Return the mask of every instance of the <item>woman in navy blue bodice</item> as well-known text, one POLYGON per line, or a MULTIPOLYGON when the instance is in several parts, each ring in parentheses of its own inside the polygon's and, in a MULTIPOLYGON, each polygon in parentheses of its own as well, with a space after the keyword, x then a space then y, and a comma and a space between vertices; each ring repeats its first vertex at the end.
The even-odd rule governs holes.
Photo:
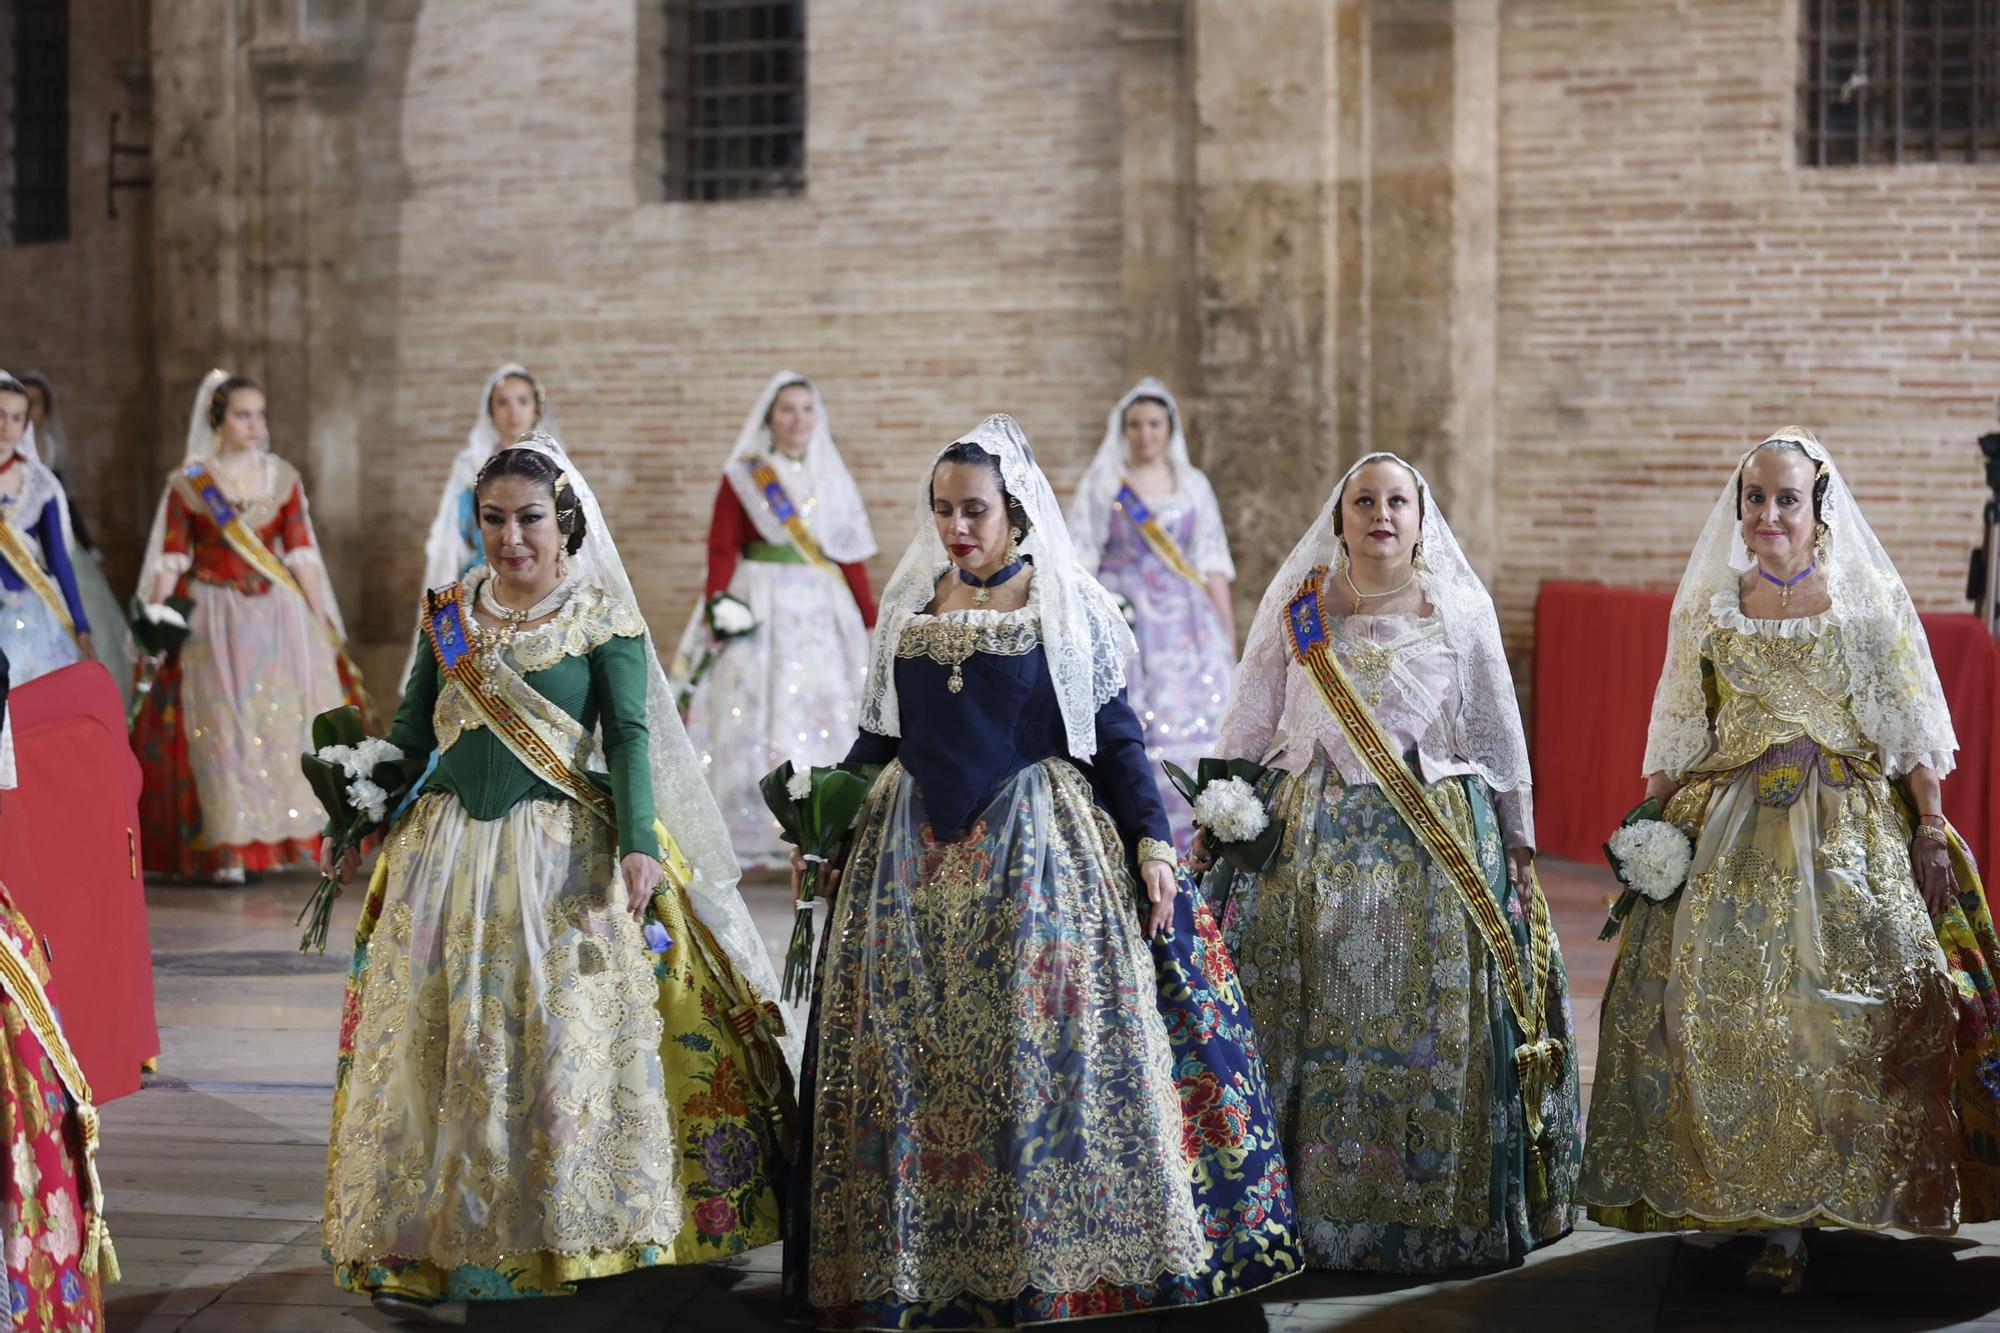
POLYGON ((827 924, 802 1084, 804 1138, 790 1199, 786 1270, 788 1312, 832 1328, 991 1328, 1203 1303, 1250 1291, 1298 1271, 1290 1194, 1246 1010, 1215 926, 1181 878, 1139 724, 1123 695, 1131 636, 1108 594, 1075 564, 1059 509, 1018 426, 998 416, 943 451, 926 482, 920 531, 884 596, 851 762, 879 766, 827 924))

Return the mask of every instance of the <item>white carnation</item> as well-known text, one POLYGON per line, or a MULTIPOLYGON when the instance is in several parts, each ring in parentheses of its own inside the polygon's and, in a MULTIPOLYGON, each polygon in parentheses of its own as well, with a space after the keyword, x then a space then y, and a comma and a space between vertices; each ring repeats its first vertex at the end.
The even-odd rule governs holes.
POLYGON ((733 596, 721 595, 711 604, 709 614, 712 627, 718 636, 735 637, 747 634, 755 628, 757 623, 753 614, 747 606, 733 596))
POLYGON ((1264 832, 1269 822, 1265 807, 1250 784, 1237 776, 1211 781, 1199 794, 1194 804, 1195 820, 1215 837, 1225 842, 1240 842, 1254 839, 1264 832))
POLYGON ((182 629, 188 628, 188 622, 176 608, 163 603, 145 603, 142 608, 146 619, 153 624, 163 624, 182 629))
POLYGON ((347 772, 350 777, 363 776, 354 772, 354 748, 344 745, 329 745, 314 752, 316 758, 330 765, 337 765, 347 772))
POLYGON ((372 823, 379 823, 386 818, 388 805, 388 793, 378 785, 364 778, 349 784, 344 791, 353 809, 365 813, 372 823))
POLYGON ((365 739, 354 747, 353 766, 348 771, 351 777, 361 778, 369 776, 379 764, 403 760, 406 756, 402 749, 383 738, 371 737, 365 739))
POLYGON ((810 770, 796 771, 787 783, 786 791, 793 799, 802 801, 809 799, 812 793, 812 783, 810 770))
POLYGON ((1658 820, 1642 820, 1619 829, 1609 838, 1608 847, 1617 864, 1616 868, 1625 883, 1651 901, 1665 901, 1679 891, 1685 883, 1692 858, 1692 847, 1687 837, 1673 824, 1658 820))

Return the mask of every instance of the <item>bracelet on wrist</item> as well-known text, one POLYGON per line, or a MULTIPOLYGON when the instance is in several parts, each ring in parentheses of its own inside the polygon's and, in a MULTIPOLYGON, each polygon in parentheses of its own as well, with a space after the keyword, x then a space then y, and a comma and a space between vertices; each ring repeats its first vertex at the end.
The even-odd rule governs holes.
POLYGON ((1949 844, 1949 836, 1942 827, 1925 823, 1915 826, 1914 837, 1942 844, 1949 844))
POLYGON ((1926 825, 1944 828, 1948 826, 1948 821, 1942 813, 1925 813, 1918 816, 1919 822, 1926 825))

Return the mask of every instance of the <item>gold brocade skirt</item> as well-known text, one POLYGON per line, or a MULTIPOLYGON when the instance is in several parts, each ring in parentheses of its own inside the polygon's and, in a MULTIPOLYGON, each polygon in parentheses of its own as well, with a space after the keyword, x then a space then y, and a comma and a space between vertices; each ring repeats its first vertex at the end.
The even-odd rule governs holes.
POLYGON ((674 941, 664 954, 651 954, 630 914, 606 901, 616 873, 614 833, 571 801, 527 800, 496 821, 472 820, 452 794, 423 795, 391 834, 363 911, 343 1021, 330 1155, 324 1244, 342 1286, 435 1298, 487 1300, 568 1292, 578 1280, 738 1253, 777 1239, 782 1124, 790 1092, 769 1079, 773 1049, 733 1012, 747 991, 677 891, 654 902, 674 941))
POLYGON ((1697 776, 1669 802, 1665 818, 1693 834, 1696 849, 1686 888, 1673 899, 1634 907, 1604 1001, 1598 1062, 1579 1195, 1598 1221, 1635 1230, 1825 1224, 1947 1233, 1959 1220, 1958 1132, 1952 1102, 1956 1055, 1954 990, 1935 928, 1913 882, 1905 816, 1886 780, 1836 757, 1814 755, 1778 770, 1763 762, 1730 773, 1697 776))

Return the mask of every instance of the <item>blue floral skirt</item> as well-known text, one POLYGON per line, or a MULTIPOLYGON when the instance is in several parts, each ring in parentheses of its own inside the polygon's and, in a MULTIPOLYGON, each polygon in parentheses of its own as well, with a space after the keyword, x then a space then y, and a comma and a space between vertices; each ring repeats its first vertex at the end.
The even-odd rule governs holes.
POLYGON ((1120 840, 1073 765, 1052 759, 1009 778, 961 841, 935 841, 913 781, 894 763, 876 781, 826 930, 802 1080, 801 1146, 787 1199, 786 1314, 828 1328, 945 1329, 1006 1327, 1208 1303, 1255 1290, 1301 1270, 1287 1170, 1268 1104, 1252 1026, 1215 923, 1184 883, 1171 936, 1147 942, 1120 840))

